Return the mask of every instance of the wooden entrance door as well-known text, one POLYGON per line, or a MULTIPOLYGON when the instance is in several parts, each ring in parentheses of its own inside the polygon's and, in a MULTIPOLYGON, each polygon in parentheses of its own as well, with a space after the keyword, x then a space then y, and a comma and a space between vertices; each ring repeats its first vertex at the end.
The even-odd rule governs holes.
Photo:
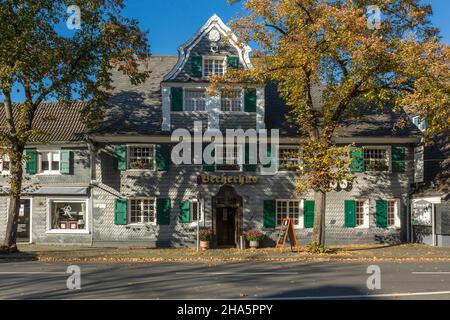
POLYGON ((236 221, 236 208, 229 208, 226 207, 222 208, 217 208, 217 242, 218 246, 235 246, 236 221))

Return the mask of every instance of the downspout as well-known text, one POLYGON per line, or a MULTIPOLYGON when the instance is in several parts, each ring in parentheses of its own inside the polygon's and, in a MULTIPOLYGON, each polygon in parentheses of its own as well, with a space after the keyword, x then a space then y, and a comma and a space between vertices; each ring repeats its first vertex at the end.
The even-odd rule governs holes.
POLYGON ((95 148, 92 141, 89 138, 87 141, 88 146, 88 150, 90 158, 90 185, 89 183, 90 189, 91 198, 90 205, 90 212, 91 212, 90 216, 91 238, 91 246, 93 246, 94 240, 94 220, 93 218, 95 205, 94 204, 94 188, 97 184, 96 174, 95 169, 96 164, 95 163, 96 159, 95 152, 95 148))

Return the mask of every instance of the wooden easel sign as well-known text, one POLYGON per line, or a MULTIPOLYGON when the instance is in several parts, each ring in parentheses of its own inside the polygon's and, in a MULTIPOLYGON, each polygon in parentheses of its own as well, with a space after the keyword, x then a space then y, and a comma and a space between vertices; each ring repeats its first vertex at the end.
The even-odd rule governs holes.
POLYGON ((294 248, 299 254, 300 250, 296 236, 292 219, 288 218, 284 218, 282 223, 275 249, 277 250, 278 249, 283 250, 285 246, 288 236, 289 238, 289 242, 291 246, 291 251, 294 252, 294 248))

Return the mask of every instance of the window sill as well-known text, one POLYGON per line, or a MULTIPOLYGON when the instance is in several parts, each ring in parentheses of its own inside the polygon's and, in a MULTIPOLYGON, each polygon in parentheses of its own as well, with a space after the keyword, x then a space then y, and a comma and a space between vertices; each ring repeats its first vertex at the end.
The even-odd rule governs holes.
POLYGON ((129 169, 125 170, 125 172, 157 172, 156 170, 152 169, 129 169))
POLYGON ((218 111, 219 116, 221 114, 228 115, 232 114, 243 115, 247 115, 256 114, 256 112, 252 112, 238 111, 225 111, 219 110, 221 111, 218 111))
POLYGON ((203 222, 203 220, 199 220, 201 221, 193 221, 188 223, 187 225, 189 225, 189 227, 195 227, 200 224, 200 226, 203 222))
POLYGON ((46 231, 46 234, 80 234, 85 235, 90 234, 90 231, 86 230, 50 230, 46 231))
POLYGON ((205 115, 209 113, 209 112, 205 110, 206 111, 201 111, 193 110, 191 111, 185 110, 181 111, 171 111, 172 114, 191 114, 196 113, 201 114, 205 114, 205 115))
POLYGON ((43 172, 35 174, 37 176, 61 176, 63 175, 59 172, 52 173, 50 172, 43 172))
POLYGON ((156 221, 155 223, 130 223, 124 226, 133 228, 142 227, 155 226, 157 225, 156 221))
POLYGON ((371 228, 368 226, 363 225, 361 226, 357 226, 352 229, 362 230, 366 230, 371 228))
MULTIPOLYGON (((314 228, 306 228, 299 226, 294 226, 294 230, 311 230, 314 228)), ((273 230, 280 231, 281 229, 281 227, 275 227, 275 229, 273 230)), ((271 228, 267 228, 265 229, 269 229, 271 228)))

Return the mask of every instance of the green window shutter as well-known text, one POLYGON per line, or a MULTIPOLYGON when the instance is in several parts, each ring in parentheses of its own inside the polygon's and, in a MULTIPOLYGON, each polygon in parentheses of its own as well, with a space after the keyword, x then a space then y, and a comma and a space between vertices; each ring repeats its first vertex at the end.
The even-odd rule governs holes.
POLYGON ((385 200, 377 200, 376 203, 376 216, 375 214, 376 222, 376 226, 379 228, 387 228, 387 210, 388 202, 385 200))
POLYGON ((405 172, 405 163, 406 149, 403 147, 393 147, 392 150, 392 171, 401 173, 405 172))
POLYGON ((115 201, 115 225, 126 225, 127 223, 127 200, 122 198, 116 198, 115 201))
MULTIPOLYGON (((202 170, 205 172, 214 172, 215 170, 215 164, 207 165, 209 164, 203 164, 203 166, 202 170)), ((205 148, 206 148, 207 144, 204 144, 203 147, 203 152, 205 148)), ((215 148, 212 153, 213 156, 215 156, 215 148)), ((203 160, 203 157, 202 158, 203 160)))
POLYGON ((353 228, 356 227, 356 201, 354 200, 345 200, 344 211, 345 209, 345 227, 349 228, 353 228))
POLYGON ((116 163, 117 169, 122 171, 127 170, 127 147, 124 145, 115 145, 114 148, 114 158, 116 159, 116 163))
POLYGON ((170 206, 171 208, 170 199, 168 198, 158 198, 157 201, 157 224, 160 225, 170 225, 170 206))
POLYGON ((244 111, 247 112, 256 112, 256 106, 257 98, 256 89, 247 89, 245 90, 244 107, 244 111))
POLYGON ((32 175, 37 173, 37 152, 34 150, 26 150, 25 153, 27 157, 26 168, 26 173, 32 175))
POLYGON ((171 157, 171 149, 169 145, 156 145, 155 148, 156 148, 155 155, 155 169, 158 171, 168 171, 170 163, 171 157))
POLYGON ((313 228, 314 226, 314 217, 315 205, 315 201, 304 200, 304 228, 313 228))
POLYGON ((239 57, 237 56, 228 56, 227 59, 227 63, 230 68, 237 69, 239 68, 239 57))
POLYGON ((351 148, 350 149, 350 154, 352 158, 351 169, 352 172, 365 172, 364 159, 364 153, 363 149, 354 147, 353 147, 351 148))
POLYGON ((275 228, 276 226, 276 200, 264 200, 263 217, 263 221, 265 229, 266 228, 275 228))
MULTIPOLYGON (((246 172, 256 172, 257 168, 257 165, 255 164, 250 164, 250 156, 252 149, 251 151, 250 146, 251 145, 247 144, 245 146, 245 163, 243 166, 243 171, 246 172)), ((255 157, 255 155, 251 155, 254 157, 255 157)))
POLYGON ((203 75, 203 60, 202 56, 193 56, 191 59, 191 72, 193 77, 202 77, 203 75))
POLYGON ((190 221, 190 201, 184 201, 180 204, 179 213, 179 222, 182 223, 189 223, 190 221))
POLYGON ((179 112, 183 111, 183 88, 179 87, 172 87, 171 90, 171 111, 175 112, 179 112))
POLYGON ((67 150, 61 150, 60 153, 60 172, 63 174, 70 174, 71 162, 71 151, 67 150))

